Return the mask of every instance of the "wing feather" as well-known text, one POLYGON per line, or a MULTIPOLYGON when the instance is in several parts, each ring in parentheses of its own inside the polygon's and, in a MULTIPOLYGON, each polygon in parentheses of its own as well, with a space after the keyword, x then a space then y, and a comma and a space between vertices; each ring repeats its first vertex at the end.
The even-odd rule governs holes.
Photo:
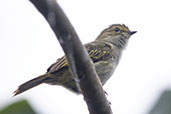
MULTIPOLYGON (((111 45, 110 45, 103 43, 99 43, 93 42, 91 43, 85 45, 85 46, 87 50, 89 55, 93 62, 97 62, 101 60, 105 60, 109 58, 111 56, 110 52, 111 54, 111 47, 112 49, 111 45)), ((67 56, 64 56, 60 58, 46 70, 48 71, 46 72, 50 72, 52 73, 60 70, 61 69, 66 68, 68 67, 68 63, 66 57, 67 56)))

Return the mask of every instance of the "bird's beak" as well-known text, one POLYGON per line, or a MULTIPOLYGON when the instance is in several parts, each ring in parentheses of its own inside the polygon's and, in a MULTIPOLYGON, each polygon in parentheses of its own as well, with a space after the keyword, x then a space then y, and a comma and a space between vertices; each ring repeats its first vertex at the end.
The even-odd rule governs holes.
POLYGON ((138 31, 130 31, 129 34, 132 35, 136 33, 138 31))

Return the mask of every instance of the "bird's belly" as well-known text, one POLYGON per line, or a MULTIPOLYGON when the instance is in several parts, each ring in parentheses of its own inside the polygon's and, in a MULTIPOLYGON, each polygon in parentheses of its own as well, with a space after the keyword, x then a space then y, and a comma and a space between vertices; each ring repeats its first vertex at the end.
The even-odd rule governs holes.
POLYGON ((96 71, 101 81, 102 85, 104 85, 108 79, 112 76, 114 71, 116 67, 116 65, 115 61, 113 61, 107 62, 103 61, 97 64, 95 64, 96 71))

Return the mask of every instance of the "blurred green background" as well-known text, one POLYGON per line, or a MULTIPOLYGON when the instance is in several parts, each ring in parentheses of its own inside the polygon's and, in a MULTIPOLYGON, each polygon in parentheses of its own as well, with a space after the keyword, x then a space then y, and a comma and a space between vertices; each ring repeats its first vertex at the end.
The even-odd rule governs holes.
POLYGON ((25 99, 18 101, 14 103, 10 104, 2 109, 0 110, 0 114, 37 114, 34 110, 30 105, 27 100, 23 100, 25 99))

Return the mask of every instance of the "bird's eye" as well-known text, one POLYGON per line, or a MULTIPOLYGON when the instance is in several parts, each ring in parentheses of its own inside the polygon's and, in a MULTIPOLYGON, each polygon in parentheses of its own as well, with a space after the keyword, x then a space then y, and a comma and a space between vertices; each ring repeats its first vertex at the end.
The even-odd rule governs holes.
POLYGON ((117 26, 114 30, 115 32, 119 32, 120 30, 117 26))

